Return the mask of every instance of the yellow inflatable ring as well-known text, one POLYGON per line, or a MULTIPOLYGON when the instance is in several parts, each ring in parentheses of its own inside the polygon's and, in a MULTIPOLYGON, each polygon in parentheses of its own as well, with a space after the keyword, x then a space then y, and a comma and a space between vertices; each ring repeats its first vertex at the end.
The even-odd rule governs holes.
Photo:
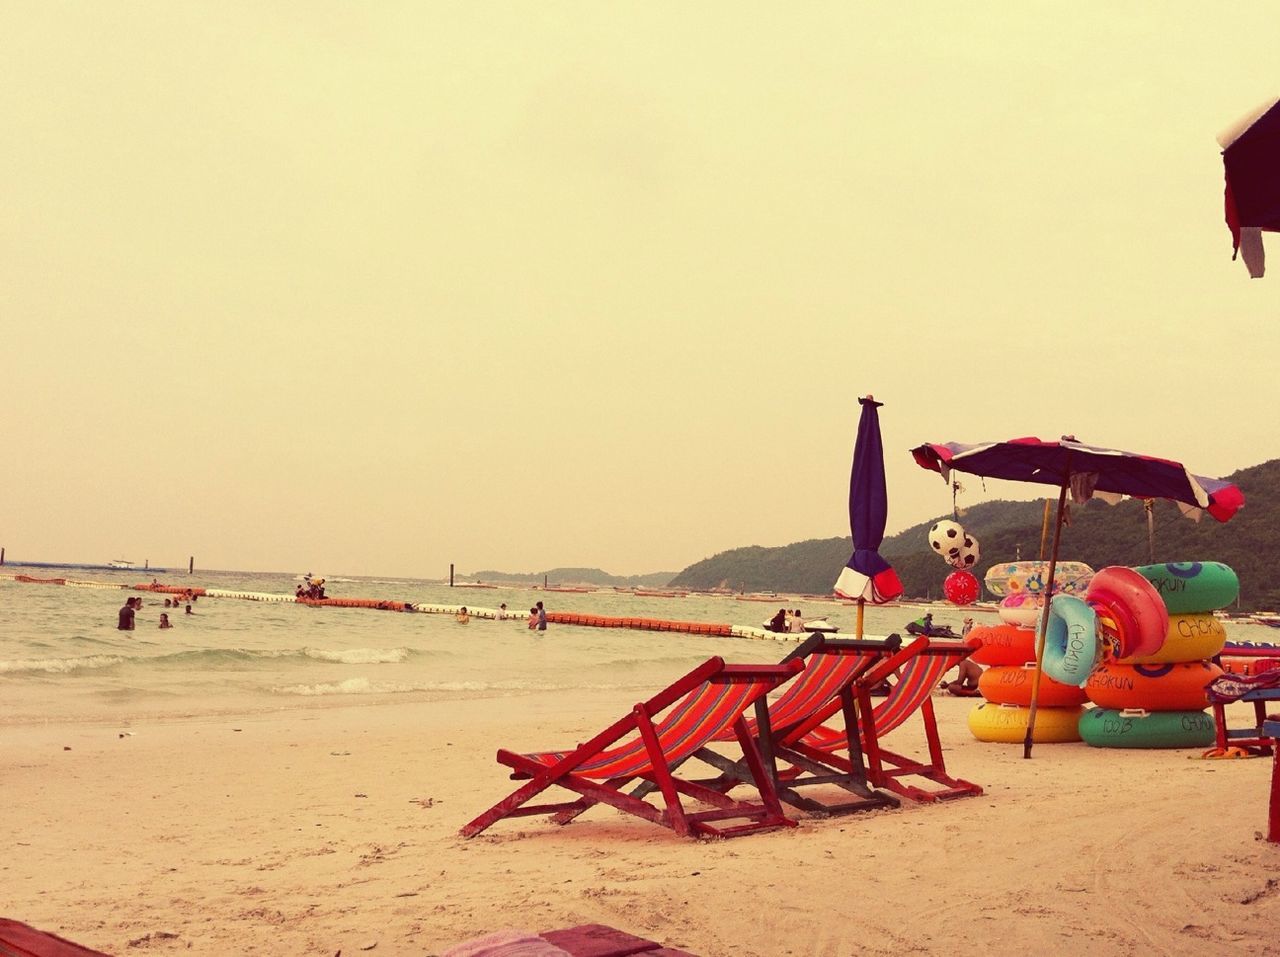
MULTIPOLYGON (((979 741, 1005 743, 1022 743, 1025 739, 1030 708, 993 704, 988 702, 980 705, 969 713, 968 723, 971 732, 979 741)), ((1081 740, 1077 725, 1084 708, 1078 707, 1038 708, 1032 741, 1036 743, 1063 743, 1081 740)))
POLYGON ((1225 629, 1221 622, 1210 613, 1169 614, 1169 625, 1164 642, 1158 650, 1150 654, 1119 659, 1124 664, 1189 662, 1209 659, 1221 652, 1227 640, 1225 629))

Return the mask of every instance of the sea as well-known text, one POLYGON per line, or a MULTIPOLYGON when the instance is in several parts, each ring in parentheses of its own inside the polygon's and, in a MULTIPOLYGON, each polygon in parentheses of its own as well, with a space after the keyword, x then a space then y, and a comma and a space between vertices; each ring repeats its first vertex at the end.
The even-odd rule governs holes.
MULTIPOLYGON (((542 634, 526 627, 527 610, 540 599, 549 611, 743 625, 758 628, 780 608, 800 608, 806 619, 825 617, 846 637, 856 630, 856 608, 833 599, 718 595, 642 596, 608 589, 582 593, 516 587, 460 588, 436 581, 377 577, 325 576, 327 597, 367 598, 488 610, 505 603, 515 619, 457 621, 452 615, 331 607, 208 596, 196 600, 189 615, 180 607, 164 609, 164 594, 127 589, 152 577, 137 571, 54 571, 6 565, 0 572, 38 577, 67 576, 104 587, 28 583, 0 577, 0 726, 48 722, 115 722, 411 701, 510 697, 547 692, 616 691, 626 706, 655 691, 714 655, 742 663, 777 662, 795 645, 787 641, 553 624, 542 634), (117 611, 131 594, 144 597, 133 632, 117 631, 117 611), (160 613, 168 611, 173 628, 159 629, 160 613)), ((993 611, 938 604, 867 607, 863 633, 873 637, 901 631, 928 609, 936 625, 959 627, 968 615, 980 624, 997 622, 993 611)), ((291 595, 299 582, 292 574, 221 571, 159 576, 163 585, 291 595)), ((1227 626, 1231 639, 1272 641, 1272 629, 1232 622, 1227 626)))

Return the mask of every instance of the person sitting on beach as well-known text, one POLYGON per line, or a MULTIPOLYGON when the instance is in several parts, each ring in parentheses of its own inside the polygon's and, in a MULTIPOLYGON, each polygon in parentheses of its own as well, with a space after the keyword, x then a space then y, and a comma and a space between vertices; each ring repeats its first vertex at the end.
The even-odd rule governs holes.
POLYGON ((958 677, 950 682, 944 682, 942 686, 946 691, 955 696, 972 697, 979 695, 979 681, 984 669, 976 663, 967 658, 958 663, 958 677))
POLYGON ((118 630, 124 630, 131 631, 135 629, 135 600, 132 596, 126 599, 125 605, 120 608, 118 616, 118 630))
POLYGON ((796 608, 789 620, 787 630, 791 633, 800 633, 805 631, 804 621, 802 617, 801 610, 796 608))
POLYGON ((466 606, 461 606, 455 617, 456 621, 460 623, 468 623, 470 615, 466 606))
POLYGON ((766 630, 777 633, 782 633, 788 631, 787 622, 788 614, 787 609, 781 608, 773 617, 769 622, 766 630))
POLYGON ((168 629, 172 627, 167 613, 160 613, 159 629, 168 629))

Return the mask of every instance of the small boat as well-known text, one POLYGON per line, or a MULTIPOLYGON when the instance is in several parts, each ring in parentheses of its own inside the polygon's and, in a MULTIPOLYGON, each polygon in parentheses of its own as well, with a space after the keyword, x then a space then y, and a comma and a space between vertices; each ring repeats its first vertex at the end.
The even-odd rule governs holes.
POLYGON ((122 569, 127 570, 135 568, 135 564, 132 561, 116 559, 118 560, 111 560, 107 562, 107 567, 114 569, 122 569))
MULTIPOLYGON (((803 634, 810 634, 814 632, 820 632, 828 634, 838 633, 838 626, 831 624, 825 616, 816 618, 806 619, 803 622, 803 634)), ((771 620, 763 622, 763 627, 765 631, 770 631, 771 620)))

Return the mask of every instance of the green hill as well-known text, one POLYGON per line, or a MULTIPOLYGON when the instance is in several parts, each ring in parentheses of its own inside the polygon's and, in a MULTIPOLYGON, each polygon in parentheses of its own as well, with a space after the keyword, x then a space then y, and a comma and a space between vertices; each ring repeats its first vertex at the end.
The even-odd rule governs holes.
POLYGON ((597 568, 556 568, 540 572, 515 573, 492 570, 481 570, 465 576, 468 580, 492 583, 506 583, 540 585, 545 581, 553 585, 587 585, 633 587, 666 587, 675 576, 675 572, 659 572, 628 576, 616 576, 597 568))
MULTIPOLYGON (((1155 505, 1155 561, 1216 560, 1232 566, 1241 578, 1241 610, 1280 608, 1280 576, 1275 569, 1280 545, 1270 537, 1280 525, 1280 462, 1279 458, 1227 476, 1243 490, 1247 505, 1225 526, 1206 515, 1197 523, 1185 518, 1173 503, 1158 500, 1155 505)), ((755 546, 726 551, 686 568, 671 580, 671 586, 704 588, 722 585, 748 591, 774 591, 827 595, 851 553, 851 539, 846 536, 770 548, 755 546)), ((1070 509, 1070 525, 1063 529, 1061 558, 1087 562, 1094 567, 1148 563, 1147 519, 1140 501, 1128 500, 1113 507, 1096 500, 1070 509)), ((966 508, 959 520, 982 544, 979 573, 997 561, 1039 557, 1044 500, 1026 502, 993 501, 966 508)), ((945 514, 886 538, 880 552, 893 563, 909 596, 940 598, 942 582, 951 569, 927 547, 927 529, 945 514)))

